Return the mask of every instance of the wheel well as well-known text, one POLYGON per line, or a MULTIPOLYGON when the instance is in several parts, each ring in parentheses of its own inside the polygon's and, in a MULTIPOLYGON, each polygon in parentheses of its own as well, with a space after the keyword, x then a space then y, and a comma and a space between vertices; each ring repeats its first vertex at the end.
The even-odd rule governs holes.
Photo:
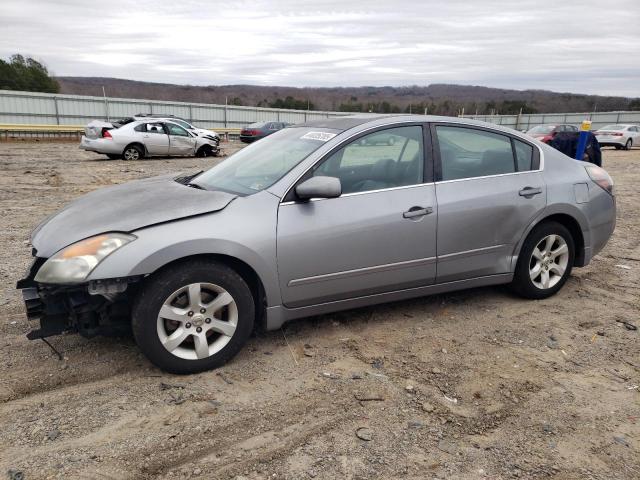
POLYGON ((221 254, 200 254, 180 258, 166 264, 152 273, 155 274, 168 268, 174 267, 178 264, 195 259, 201 259, 205 261, 214 261, 225 264, 237 272, 249 286, 254 299, 256 314, 256 324, 261 327, 265 327, 266 317, 266 297, 264 287, 260 278, 254 269, 249 265, 243 261, 235 257, 221 254))
POLYGON ((198 148, 196 152, 196 156, 206 156, 206 152, 209 151, 209 152, 213 152, 213 148, 211 145, 207 144, 203 144, 198 148))
POLYGON ((131 142, 130 144, 126 145, 124 149, 123 150, 123 154, 129 147, 133 146, 137 146, 142 150, 143 154, 146 154, 146 150, 145 146, 141 143, 139 142, 131 142))
POLYGON ((569 230, 574 242, 575 248, 575 253, 574 266, 580 266, 584 265, 584 245, 584 237, 579 224, 572 216, 565 214, 555 214, 544 218, 538 223, 555 222, 559 223, 569 230))

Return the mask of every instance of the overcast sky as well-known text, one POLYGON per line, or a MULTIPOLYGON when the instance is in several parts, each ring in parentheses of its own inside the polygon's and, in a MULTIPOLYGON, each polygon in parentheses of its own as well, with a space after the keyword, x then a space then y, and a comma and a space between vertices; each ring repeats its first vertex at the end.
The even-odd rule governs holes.
POLYGON ((420 85, 450 83, 521 89, 536 88, 583 93, 640 96, 640 0, 566 0, 560 1, 538 0, 394 0, 264 1, 112 0, 101 2, 82 0, 0 0, 0 56, 5 57, 18 52, 41 59, 55 75, 104 76, 150 81, 199 85, 248 84, 302 86, 420 85))

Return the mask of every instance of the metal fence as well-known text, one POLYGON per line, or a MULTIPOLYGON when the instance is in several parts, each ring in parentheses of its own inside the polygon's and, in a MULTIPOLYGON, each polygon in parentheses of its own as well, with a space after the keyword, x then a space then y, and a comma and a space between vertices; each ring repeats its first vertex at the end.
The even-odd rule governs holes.
POLYGON ((535 126, 543 124, 571 124, 579 126, 585 120, 592 120, 592 131, 609 124, 615 124, 619 123, 628 124, 640 124, 640 111, 617 111, 615 112, 570 113, 531 114, 511 115, 464 115, 463 117, 501 125, 522 131, 526 131, 535 126))
MULTIPOLYGON (((202 128, 237 129, 250 123, 261 121, 279 121, 293 123, 301 123, 309 120, 348 115, 350 113, 321 111, 307 111, 225 105, 87 96, 54 94, 0 90, 0 124, 75 126, 82 126, 94 119, 113 120, 141 113, 174 115, 185 119, 202 128)), ((610 123, 633 123, 640 124, 640 112, 620 111, 616 112, 533 114, 511 115, 465 115, 464 118, 470 118, 510 127, 519 130, 527 130, 539 124, 567 123, 578 125, 585 119, 591 120, 593 130, 610 123)))
POLYGON ((77 125, 84 125, 95 118, 108 121, 127 117, 139 113, 174 115, 185 119, 202 128, 238 128, 253 122, 266 121, 279 121, 291 123, 300 123, 309 120, 345 115, 345 113, 320 111, 308 111, 193 103, 87 96, 54 94, 0 90, 0 124, 77 125))

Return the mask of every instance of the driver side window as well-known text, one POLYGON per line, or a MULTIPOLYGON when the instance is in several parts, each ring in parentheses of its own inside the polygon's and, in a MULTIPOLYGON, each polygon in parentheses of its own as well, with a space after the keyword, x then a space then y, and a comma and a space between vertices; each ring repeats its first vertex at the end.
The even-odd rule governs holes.
POLYGON ((384 189, 419 184, 423 183, 424 155, 422 126, 407 126, 377 131, 368 135, 358 138, 335 152, 314 169, 313 175, 337 177, 341 180, 343 194, 384 189))
POLYGON ((183 128, 175 124, 170 124, 166 124, 168 128, 169 134, 169 135, 180 136, 188 137, 189 135, 187 131, 183 128))

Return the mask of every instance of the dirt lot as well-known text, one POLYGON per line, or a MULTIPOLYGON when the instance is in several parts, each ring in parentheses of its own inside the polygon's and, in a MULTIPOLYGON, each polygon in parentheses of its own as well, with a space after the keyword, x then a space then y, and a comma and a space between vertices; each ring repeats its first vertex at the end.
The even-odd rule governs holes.
POLYGON ((130 338, 84 339, 73 334, 50 339, 65 357, 60 361, 42 341, 26 341, 27 323, 20 297, 13 287, 30 260, 27 239, 34 224, 82 193, 113 183, 174 171, 192 171, 212 165, 213 159, 160 159, 126 163, 79 151, 73 143, 0 143, 0 288, 0 474, 23 472, 25 479, 48 478, 140 479, 165 478, 331 479, 336 478, 591 478, 640 479, 640 332, 627 329, 620 320, 640 325, 640 150, 629 152, 606 150, 603 161, 618 184, 618 227, 610 243, 588 268, 576 269, 564 289, 554 298, 537 302, 518 299, 503 288, 484 288, 308 319, 287 325, 283 331, 257 334, 229 365, 217 371, 186 377, 167 375, 148 364, 130 338))

